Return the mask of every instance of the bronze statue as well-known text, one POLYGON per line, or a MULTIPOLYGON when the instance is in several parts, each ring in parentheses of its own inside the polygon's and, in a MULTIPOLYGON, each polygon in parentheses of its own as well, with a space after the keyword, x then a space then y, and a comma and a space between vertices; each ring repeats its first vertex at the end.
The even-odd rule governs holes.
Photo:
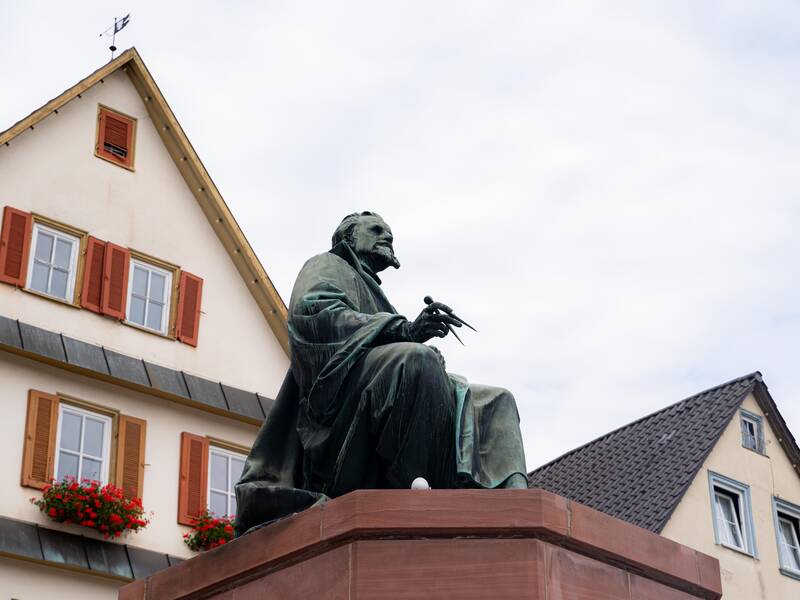
POLYGON ((292 355, 291 368, 248 457, 241 479, 237 485, 237 533, 304 509, 320 501, 362 488, 409 488, 414 480, 421 477, 433 488, 526 488, 525 461, 516 405, 512 394, 504 389, 468 383, 463 377, 446 373, 440 352, 424 343, 467 324, 448 307, 427 297, 420 315, 411 322, 396 312, 382 291, 378 272, 400 265, 394 253, 392 229, 375 213, 364 212, 346 216, 334 233, 331 250, 307 260, 295 282, 289 306, 288 325, 292 355))

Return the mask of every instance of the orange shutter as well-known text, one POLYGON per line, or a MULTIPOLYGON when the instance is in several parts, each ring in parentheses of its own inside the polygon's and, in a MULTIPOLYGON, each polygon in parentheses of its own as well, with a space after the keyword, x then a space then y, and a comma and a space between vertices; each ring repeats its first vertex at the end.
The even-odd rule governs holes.
POLYGON ((180 278, 179 293, 177 312, 177 325, 176 336, 180 341, 196 347, 198 339, 203 279, 182 270, 180 278))
POLYGON ((193 518, 200 514, 207 506, 207 485, 209 445, 207 438, 185 432, 181 433, 181 456, 180 467, 178 523, 188 525, 194 524, 193 518))
POLYGON ((101 296, 101 307, 102 313, 120 320, 124 320, 126 315, 127 288, 130 253, 127 249, 108 242, 105 249, 103 271, 103 280, 101 296))
POLYGON ((103 271, 106 243, 89 235, 84 266, 84 270, 83 287, 81 295, 81 306, 97 313, 101 313, 102 292, 103 284, 103 271))
POLYGON ((115 484, 122 489, 126 498, 142 497, 143 489, 145 450, 146 421, 125 415, 120 415, 118 426, 118 441, 116 459, 115 484))
POLYGON ((29 394, 24 447, 21 485, 41 489, 54 478, 55 446, 59 407, 59 400, 57 396, 30 389, 29 394))
POLYGON ((31 214, 6 206, 3 212, 3 218, 2 229, 0 233, 0 281, 21 287, 25 287, 32 230, 32 219, 31 214))
POLYGON ((103 157, 125 166, 131 166, 133 157, 133 144, 134 120, 101 108, 99 116, 98 138, 96 148, 97 153, 103 157))

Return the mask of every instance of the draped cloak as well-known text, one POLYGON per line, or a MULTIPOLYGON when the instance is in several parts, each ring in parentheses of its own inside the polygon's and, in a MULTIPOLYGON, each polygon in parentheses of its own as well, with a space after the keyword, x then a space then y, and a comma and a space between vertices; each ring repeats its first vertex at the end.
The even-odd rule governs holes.
MULTIPOLYGON (((364 406, 371 401, 391 412, 402 384, 404 359, 415 346, 427 352, 425 345, 387 343, 387 336, 403 319, 386 298, 376 274, 367 271, 347 244, 341 243, 334 248, 307 261, 298 276, 290 299, 288 326, 292 354, 291 367, 248 456, 241 479, 236 485, 237 505, 236 534, 240 535, 249 529, 299 511, 357 487, 398 487, 409 482, 387 476, 370 456, 370 434, 376 426, 364 424, 376 413, 364 406), (402 358, 392 363, 392 370, 383 370, 378 391, 370 388, 371 399, 359 388, 371 379, 370 367, 394 355, 402 358)), ((525 477, 525 461, 515 400, 507 390, 469 383, 461 376, 442 372, 431 378, 443 382, 437 390, 423 389, 421 394, 442 392, 438 402, 447 404, 451 414, 442 458, 454 475, 448 487, 496 488, 517 472, 525 477)), ((429 438, 411 441, 418 445, 432 442, 429 438)), ((407 427, 408 418, 401 413, 402 426, 407 427)))

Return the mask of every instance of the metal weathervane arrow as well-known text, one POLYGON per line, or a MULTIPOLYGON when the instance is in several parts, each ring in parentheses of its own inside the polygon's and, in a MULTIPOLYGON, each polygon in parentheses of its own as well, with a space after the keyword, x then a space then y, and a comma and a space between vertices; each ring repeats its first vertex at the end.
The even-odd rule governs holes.
POLYGON ((100 34, 99 37, 111 35, 112 39, 109 49, 111 52, 111 59, 113 60, 115 51, 117 50, 115 43, 115 35, 127 26, 130 20, 130 13, 129 13, 121 18, 115 18, 114 25, 110 27, 100 34))

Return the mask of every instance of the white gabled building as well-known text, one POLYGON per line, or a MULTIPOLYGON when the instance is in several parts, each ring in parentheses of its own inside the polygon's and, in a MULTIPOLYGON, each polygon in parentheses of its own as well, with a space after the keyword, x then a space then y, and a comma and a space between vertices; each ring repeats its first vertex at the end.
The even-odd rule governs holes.
POLYGON ((118 586, 192 555, 181 539, 190 516, 207 506, 219 514, 235 512, 232 483, 289 366, 285 306, 135 49, 130 49, 0 135, 0 389, 4 411, 0 424, 4 455, 0 469, 0 580, 5 598, 116 598, 118 586), (66 475, 99 479, 121 485, 127 494, 140 496, 152 519, 146 530, 110 541, 85 526, 55 523, 30 503, 46 482, 66 475))

